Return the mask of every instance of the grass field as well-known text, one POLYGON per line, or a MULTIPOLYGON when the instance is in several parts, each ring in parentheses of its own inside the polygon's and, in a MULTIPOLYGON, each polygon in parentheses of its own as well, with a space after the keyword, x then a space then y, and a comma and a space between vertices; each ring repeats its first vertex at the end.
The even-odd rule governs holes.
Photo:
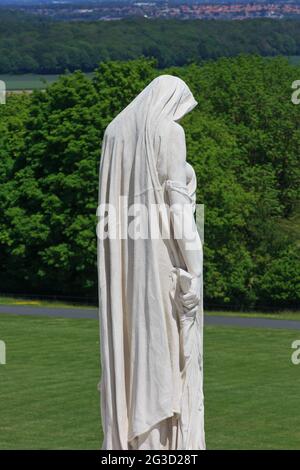
POLYGON ((0 316, 0 339, 5 340, 7 351, 7 364, 0 366, 0 449, 98 449, 101 438, 99 422, 99 393, 96 388, 99 378, 99 351, 97 324, 96 320, 73 320, 38 318, 23 318, 16 316, 0 316))
POLYGON ((207 444, 209 449, 300 449, 300 417, 299 410, 300 366, 293 365, 291 361, 291 342, 296 339, 300 339, 300 335, 298 331, 258 329, 243 329, 215 328, 210 327, 206 328, 205 343, 206 418, 207 444))
MULTIPOLYGON (((7 349, 7 364, 0 366, 0 449, 99 449, 102 436, 99 415, 99 393, 96 388, 99 378, 99 359, 98 324, 96 320, 55 319, 0 315, 0 339, 5 341, 7 349)), ((291 363, 291 342, 300 338, 298 331, 278 330, 207 327, 205 331, 205 386, 206 408, 206 433, 208 449, 300 449, 300 418, 299 407, 300 367, 291 363)))
POLYGON ((300 56, 298 55, 294 56, 288 56, 289 62, 292 64, 296 65, 300 65, 300 56))
MULTIPOLYGON (((18 75, 12 75, 0 74, 0 80, 5 81, 7 91, 35 90, 40 89, 45 89, 47 85, 52 83, 57 80, 60 75, 55 74, 45 75, 30 74, 18 75)), ((86 75, 91 77, 94 73, 87 73, 86 75)))

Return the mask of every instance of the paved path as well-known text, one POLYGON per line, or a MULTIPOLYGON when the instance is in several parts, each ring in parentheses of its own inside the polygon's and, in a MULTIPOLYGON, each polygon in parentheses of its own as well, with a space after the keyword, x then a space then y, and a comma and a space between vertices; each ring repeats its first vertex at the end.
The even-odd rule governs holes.
POLYGON ((12 314, 34 316, 58 317, 71 318, 90 318, 94 319, 97 318, 97 309, 93 308, 78 308, 40 307, 9 305, 0 305, 0 314, 12 314))
POLYGON ((290 320, 282 320, 263 318, 259 318, 255 317, 251 318, 247 317, 235 317, 225 316, 211 315, 205 317, 205 324, 209 325, 232 326, 236 326, 254 328, 260 328, 283 329, 295 329, 300 330, 300 321, 290 320))
MULTIPOLYGON (((55 317, 74 318, 81 318, 98 319, 97 308, 64 308, 42 307, 21 306, 11 305, 0 305, 0 314, 14 314, 19 315, 55 317)), ((236 317, 213 315, 205 315, 205 325, 234 326, 242 327, 259 328, 284 329, 291 329, 300 330, 300 321, 288 320, 280 320, 264 318, 255 318, 236 317)))

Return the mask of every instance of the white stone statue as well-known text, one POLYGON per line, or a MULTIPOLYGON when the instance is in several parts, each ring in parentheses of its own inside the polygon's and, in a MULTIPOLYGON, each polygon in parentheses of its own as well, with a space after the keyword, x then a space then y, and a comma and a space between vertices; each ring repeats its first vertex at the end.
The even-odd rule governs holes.
POLYGON ((103 139, 100 169, 98 220, 97 228, 100 332, 102 374, 100 383, 102 424, 104 433, 102 449, 127 450, 153 449, 158 450, 205 450, 203 388, 203 308, 202 247, 194 219, 196 180, 194 169, 186 163, 186 148, 184 131, 178 121, 198 104, 184 81, 172 75, 161 75, 153 80, 107 127, 103 139))

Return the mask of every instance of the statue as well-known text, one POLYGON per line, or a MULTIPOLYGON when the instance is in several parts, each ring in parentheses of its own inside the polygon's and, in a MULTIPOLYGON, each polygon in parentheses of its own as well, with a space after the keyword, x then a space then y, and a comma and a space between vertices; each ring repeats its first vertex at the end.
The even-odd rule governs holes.
POLYGON ((104 433, 102 449, 115 450, 173 450, 205 450, 203 384, 203 310, 202 245, 194 220, 196 180, 194 169, 186 162, 185 132, 178 121, 198 104, 185 82, 175 76, 161 75, 153 80, 126 108, 115 117, 105 130, 101 153, 97 237, 101 358, 102 371, 100 385, 102 422, 104 433))

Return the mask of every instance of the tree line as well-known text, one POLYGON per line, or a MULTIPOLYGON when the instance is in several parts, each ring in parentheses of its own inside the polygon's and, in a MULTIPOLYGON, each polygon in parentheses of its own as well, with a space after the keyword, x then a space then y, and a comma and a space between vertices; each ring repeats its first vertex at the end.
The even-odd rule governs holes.
POLYGON ((235 56, 241 53, 258 54, 265 56, 285 55, 289 56, 300 55, 300 21, 295 19, 278 20, 268 19, 258 19, 235 21, 156 19, 135 18, 118 21, 64 22, 54 21, 44 17, 29 15, 15 11, 0 10, 0 74, 29 73, 62 73, 66 70, 73 71, 77 69, 92 71, 100 62, 110 60, 131 60, 143 56, 156 58, 159 69, 175 65, 180 66, 208 59, 235 56))

